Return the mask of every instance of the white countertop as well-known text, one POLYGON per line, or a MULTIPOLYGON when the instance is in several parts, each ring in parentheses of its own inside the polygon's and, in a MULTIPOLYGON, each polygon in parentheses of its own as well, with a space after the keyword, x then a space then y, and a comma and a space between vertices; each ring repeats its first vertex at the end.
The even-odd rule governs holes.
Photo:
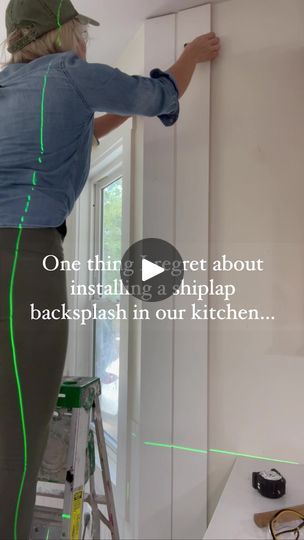
POLYGON ((254 524, 253 514, 297 505, 304 504, 304 465, 294 465, 243 458, 237 458, 231 473, 203 540, 254 540, 271 538, 268 528, 259 528, 254 524), (269 499, 262 496, 252 486, 252 472, 266 470, 275 468, 286 478, 286 495, 278 499, 269 499))

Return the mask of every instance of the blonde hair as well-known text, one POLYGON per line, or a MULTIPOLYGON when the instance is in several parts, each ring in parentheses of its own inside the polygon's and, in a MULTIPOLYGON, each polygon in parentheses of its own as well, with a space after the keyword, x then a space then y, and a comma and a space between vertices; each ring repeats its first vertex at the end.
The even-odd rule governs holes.
MULTIPOLYGON (((30 62, 35 59, 45 55, 73 50, 77 53, 80 45, 83 40, 88 41, 88 32, 87 25, 82 25, 75 17, 61 26, 44 34, 27 45, 19 51, 12 53, 9 61, 0 62, 1 67, 9 64, 30 62)), ((29 32, 25 27, 12 32, 2 43, 2 48, 1 59, 6 53, 6 49, 29 32)))

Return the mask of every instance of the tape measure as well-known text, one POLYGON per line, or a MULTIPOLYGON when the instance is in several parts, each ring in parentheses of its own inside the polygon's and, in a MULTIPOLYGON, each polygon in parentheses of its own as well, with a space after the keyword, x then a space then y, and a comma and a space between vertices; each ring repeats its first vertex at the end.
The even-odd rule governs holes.
POLYGON ((279 471, 275 469, 271 469, 270 471, 254 472, 252 474, 252 484, 253 488, 257 489, 262 496, 269 498, 279 498, 283 496, 286 492, 286 481, 279 471))

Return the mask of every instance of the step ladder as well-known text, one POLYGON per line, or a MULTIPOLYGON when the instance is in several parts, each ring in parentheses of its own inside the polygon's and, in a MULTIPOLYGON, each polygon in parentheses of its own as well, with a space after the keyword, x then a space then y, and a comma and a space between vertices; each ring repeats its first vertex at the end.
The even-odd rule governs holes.
POLYGON ((37 486, 37 495, 48 499, 48 506, 36 505, 33 517, 30 540, 81 540, 87 537, 88 532, 87 527, 91 521, 91 538, 95 540, 101 540, 100 526, 102 522, 110 530, 112 540, 119 540, 119 534, 104 434, 99 398, 101 391, 100 379, 95 377, 64 377, 51 423, 47 445, 39 472, 37 486), (95 438, 97 445, 101 467, 104 490, 104 495, 96 495, 94 475, 95 469, 95 438), (99 509, 98 505, 106 506, 107 516, 99 509), (90 508, 90 513, 83 512, 85 507, 90 508), (89 488, 87 493, 85 488, 89 481, 89 488), (42 482, 44 487, 39 487, 42 482))

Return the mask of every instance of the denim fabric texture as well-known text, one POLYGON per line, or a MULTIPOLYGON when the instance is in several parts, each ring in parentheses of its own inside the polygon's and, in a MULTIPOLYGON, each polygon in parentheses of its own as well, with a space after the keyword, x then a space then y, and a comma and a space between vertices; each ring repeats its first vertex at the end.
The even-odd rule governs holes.
POLYGON ((0 227, 18 227, 22 215, 24 228, 58 227, 62 225, 71 212, 84 187, 89 174, 94 126, 94 112, 106 112, 129 116, 136 115, 158 117, 165 126, 172 126, 179 116, 179 94, 175 79, 169 73, 156 68, 150 72, 150 77, 128 74, 104 64, 87 62, 72 51, 62 53, 50 54, 26 63, 10 64, 0 72, 0 227), (31 197, 28 212, 24 212, 29 195, 31 197), (36 182, 33 186, 33 172, 36 172, 36 182))

